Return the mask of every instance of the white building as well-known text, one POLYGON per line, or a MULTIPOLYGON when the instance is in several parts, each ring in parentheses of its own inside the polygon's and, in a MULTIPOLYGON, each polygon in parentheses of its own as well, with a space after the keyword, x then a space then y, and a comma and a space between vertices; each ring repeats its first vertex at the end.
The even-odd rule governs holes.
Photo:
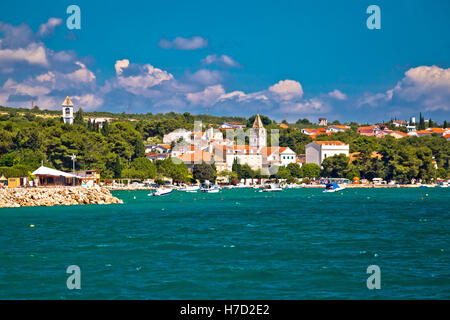
POLYGON ((62 114, 64 123, 73 124, 73 112, 74 106, 72 102, 68 96, 65 99, 65 100, 62 105, 62 114))
POLYGON ((221 129, 241 129, 245 127, 245 125, 240 123, 234 122, 225 122, 218 128, 221 129))
POLYGON ((180 139, 182 139, 186 141, 190 141, 191 132, 185 129, 178 129, 170 133, 164 135, 163 139, 163 143, 165 144, 169 144, 169 146, 172 142, 176 142, 180 139))
POLYGON ((213 156, 215 163, 216 168, 218 172, 225 171, 232 171, 232 167, 235 160, 242 165, 246 164, 250 166, 253 170, 258 170, 262 168, 263 164, 263 156, 256 149, 251 147, 247 145, 232 145, 228 146, 222 145, 223 146, 215 145, 213 150, 214 150, 213 156))
POLYGON ((260 150, 264 158, 264 163, 267 165, 273 165, 286 166, 291 163, 296 163, 296 156, 295 152, 288 147, 265 147, 260 150))
POLYGON ((112 120, 112 118, 90 118, 90 121, 94 124, 98 125, 100 129, 103 128, 104 124, 107 122, 111 122, 112 120))
POLYGON ((306 163, 314 163, 320 166, 323 161, 328 157, 336 155, 343 154, 348 157, 349 155, 349 145, 343 143, 339 141, 315 141, 306 145, 306 163))
POLYGON ((327 119, 325 118, 319 118, 319 123, 318 121, 319 126, 327 126, 327 119))
POLYGON ((350 129, 350 127, 346 125, 332 125, 327 128, 326 132, 338 133, 339 132, 344 132, 349 129, 350 129))
POLYGON ((395 120, 392 122, 395 127, 407 126, 408 124, 409 123, 405 121, 395 120))

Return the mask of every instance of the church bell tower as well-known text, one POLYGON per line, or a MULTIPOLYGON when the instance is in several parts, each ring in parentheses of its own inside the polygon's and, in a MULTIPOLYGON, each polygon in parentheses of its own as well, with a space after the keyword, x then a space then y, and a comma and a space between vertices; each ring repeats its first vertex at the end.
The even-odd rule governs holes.
POLYGON ((253 125, 251 130, 250 128, 250 147, 257 149, 260 152, 261 148, 266 147, 267 143, 267 134, 266 130, 263 125, 259 114, 257 114, 255 118, 254 124, 253 125))
POLYGON ((73 111, 74 107, 72 102, 68 96, 67 96, 65 100, 62 105, 62 112, 64 123, 73 124, 73 111))

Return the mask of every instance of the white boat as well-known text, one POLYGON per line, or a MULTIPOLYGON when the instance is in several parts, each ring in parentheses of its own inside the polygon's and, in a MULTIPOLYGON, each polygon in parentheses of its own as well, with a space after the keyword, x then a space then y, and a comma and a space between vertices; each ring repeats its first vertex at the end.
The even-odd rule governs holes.
POLYGON ((279 192, 284 190, 277 184, 266 184, 263 189, 258 192, 279 192))
POLYGON ((200 189, 201 192, 208 193, 219 193, 220 189, 220 188, 216 186, 212 183, 204 183, 200 189))
POLYGON ((437 187, 444 188, 448 188, 449 186, 449 182, 445 181, 443 181, 439 182, 436 186, 437 187))
POLYGON ((147 196, 164 196, 172 193, 173 191, 173 189, 158 188, 155 192, 147 194, 149 195, 147 196))
POLYGON ((237 185, 233 188, 240 189, 248 189, 253 187, 250 185, 246 185, 241 183, 237 185))
POLYGON ((199 186, 195 185, 191 186, 185 186, 179 189, 179 191, 182 191, 190 193, 196 193, 200 188, 199 186))
POLYGON ((345 188, 340 186, 336 183, 330 183, 326 184, 325 190, 322 192, 327 193, 336 192, 344 190, 345 188))

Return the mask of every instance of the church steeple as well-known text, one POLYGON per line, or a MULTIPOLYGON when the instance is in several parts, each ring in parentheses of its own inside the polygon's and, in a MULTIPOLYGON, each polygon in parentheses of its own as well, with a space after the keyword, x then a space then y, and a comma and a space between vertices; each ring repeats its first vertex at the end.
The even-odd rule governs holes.
POLYGON ((266 147, 267 143, 267 135, 266 130, 264 127, 259 114, 257 114, 255 118, 255 120, 253 124, 252 129, 250 129, 250 147, 257 149, 260 152, 261 148, 266 147))
POLYGON ((73 124, 73 110, 74 106, 70 98, 67 96, 62 104, 62 112, 64 124, 65 123, 73 124))
POLYGON ((260 118, 260 116, 261 115, 257 114, 254 121, 253 125, 253 129, 257 129, 264 128, 264 127, 260 118))

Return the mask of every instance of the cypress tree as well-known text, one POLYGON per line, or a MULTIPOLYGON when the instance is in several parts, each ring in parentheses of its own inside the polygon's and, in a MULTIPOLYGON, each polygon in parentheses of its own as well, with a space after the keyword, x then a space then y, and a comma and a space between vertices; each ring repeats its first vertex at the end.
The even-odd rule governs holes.
POLYGON ((83 120, 83 111, 81 107, 80 108, 76 113, 74 120, 74 123, 82 124, 84 123, 83 120))
POLYGON ((145 147, 141 139, 139 139, 136 141, 135 150, 135 158, 145 157, 145 147))
POLYGON ((236 172, 237 175, 239 180, 243 179, 242 178, 242 173, 241 164, 239 164, 237 158, 235 158, 233 162, 232 169, 233 172, 236 172))
POLYGON ((444 128, 448 128, 448 125, 446 120, 444 120, 443 127, 444 128))
POLYGON ((117 154, 113 170, 114 174, 114 178, 116 179, 120 179, 121 178, 122 168, 119 156, 117 154))
POLYGON ((102 128, 101 132, 103 136, 108 136, 110 132, 109 124, 108 121, 105 121, 102 128))
POLYGON ((420 112, 419 124, 418 129, 420 130, 424 130, 425 128, 425 122, 423 117, 421 113, 420 112))

